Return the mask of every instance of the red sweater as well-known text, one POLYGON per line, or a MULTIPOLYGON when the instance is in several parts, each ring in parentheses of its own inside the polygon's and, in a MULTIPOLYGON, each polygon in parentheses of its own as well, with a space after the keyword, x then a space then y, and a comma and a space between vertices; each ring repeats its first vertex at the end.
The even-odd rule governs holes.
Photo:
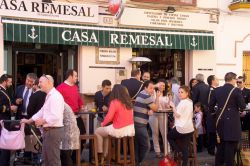
POLYGON ((130 110, 127 109, 124 104, 123 104, 118 100, 116 99, 111 101, 108 112, 102 124, 102 126, 106 126, 109 122, 113 122, 113 127, 117 129, 133 124, 134 124, 133 115, 133 111, 132 109, 130 110))
POLYGON ((83 102, 78 91, 78 87, 76 85, 72 86, 69 85, 65 83, 61 83, 56 89, 61 93, 63 97, 65 102, 71 107, 74 113, 77 113, 81 107, 82 105, 83 107, 83 102))

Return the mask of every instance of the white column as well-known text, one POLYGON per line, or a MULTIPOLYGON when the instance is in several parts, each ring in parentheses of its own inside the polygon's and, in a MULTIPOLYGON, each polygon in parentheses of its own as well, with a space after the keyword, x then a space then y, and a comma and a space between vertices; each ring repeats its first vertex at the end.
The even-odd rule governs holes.
POLYGON ((3 26, 2 21, 0 16, 0 75, 2 75, 4 71, 4 41, 3 30, 3 26))

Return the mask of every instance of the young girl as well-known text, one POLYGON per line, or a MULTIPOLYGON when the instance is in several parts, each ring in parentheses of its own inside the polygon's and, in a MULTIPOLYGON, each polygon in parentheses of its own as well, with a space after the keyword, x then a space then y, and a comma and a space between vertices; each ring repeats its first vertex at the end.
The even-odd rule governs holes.
POLYGON ((195 122, 195 127, 198 133, 197 146, 197 152, 202 152, 203 138, 203 133, 204 135, 202 122, 203 116, 203 107, 201 103, 199 102, 198 102, 194 105, 194 109, 195 115, 194 114, 195 122))

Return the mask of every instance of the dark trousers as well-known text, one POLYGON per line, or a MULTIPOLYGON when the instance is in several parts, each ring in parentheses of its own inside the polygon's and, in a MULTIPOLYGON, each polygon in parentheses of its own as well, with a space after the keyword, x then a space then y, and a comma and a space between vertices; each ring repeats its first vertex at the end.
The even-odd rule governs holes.
POLYGON ((238 142, 236 141, 224 141, 222 139, 220 144, 217 144, 217 150, 215 158, 215 166, 221 166, 225 164, 225 166, 234 166, 234 162, 235 156, 237 150, 238 142))
POLYGON ((49 129, 49 130, 44 132, 43 139, 42 154, 44 162, 43 162, 45 166, 61 166, 60 155, 60 145, 61 143, 64 130, 63 127, 59 127, 61 128, 55 128, 49 129))
MULTIPOLYGON (((80 131, 80 135, 82 135, 86 134, 86 131, 84 123, 81 117, 78 117, 77 119, 76 117, 77 125, 80 131)), ((76 163, 76 150, 73 150, 72 155, 72 159, 73 163, 76 163)), ((82 145, 87 141, 84 140, 83 139, 80 143, 80 145, 82 145)), ((81 151, 82 153, 83 146, 81 146, 81 151)))
POLYGON ((203 134, 199 134, 197 141, 197 152, 202 152, 203 144, 203 134))
POLYGON ((73 150, 61 150, 61 165, 64 166, 73 166, 73 162, 71 157, 72 151, 73 150))
POLYGON ((141 165, 141 164, 148 152, 150 147, 149 137, 148 135, 147 126, 141 125, 136 125, 135 123, 135 152, 136 166, 141 165))
POLYGON ((208 148, 207 149, 209 153, 215 153, 216 139, 216 133, 214 132, 209 132, 208 135, 208 148))
POLYGON ((5 150, 1 149, 0 152, 0 162, 1 164, 0 165, 3 166, 9 166, 10 164, 10 150, 5 150))
POLYGON ((193 132, 185 134, 182 134, 177 131, 176 128, 173 128, 168 134, 168 140, 170 144, 170 145, 175 152, 182 152, 182 166, 187 166, 188 164, 189 147, 190 141, 191 143, 191 139, 193 132))

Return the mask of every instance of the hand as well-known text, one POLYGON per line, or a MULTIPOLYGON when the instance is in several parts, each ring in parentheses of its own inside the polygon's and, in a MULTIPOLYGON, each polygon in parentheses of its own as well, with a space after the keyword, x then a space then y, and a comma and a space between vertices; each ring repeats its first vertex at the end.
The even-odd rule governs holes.
POLYGON ((175 103, 174 105, 173 101, 170 101, 169 103, 170 107, 175 108, 175 103))
POLYGON ((149 116, 152 116, 153 115, 153 111, 151 110, 149 110, 148 113, 149 116))
POLYGON ((21 104, 22 104, 23 99, 22 98, 18 98, 17 100, 16 98, 16 104, 20 105, 21 104))
POLYGON ((161 92, 158 90, 156 93, 156 98, 159 98, 161 96, 161 92))
POLYGON ((21 119, 20 123, 30 124, 31 123, 30 120, 26 119, 21 119))
POLYGON ((47 122, 43 119, 40 118, 35 121, 35 125, 38 127, 41 126, 47 122))
POLYGON ((108 107, 104 105, 102 108, 103 111, 106 112, 108 111, 108 107))
POLYGON ((11 107, 11 111, 15 113, 17 112, 17 108, 19 108, 15 105, 12 105, 11 107))
POLYGON ((246 111, 242 111, 244 112, 240 112, 240 117, 245 117, 246 115, 246 111))

